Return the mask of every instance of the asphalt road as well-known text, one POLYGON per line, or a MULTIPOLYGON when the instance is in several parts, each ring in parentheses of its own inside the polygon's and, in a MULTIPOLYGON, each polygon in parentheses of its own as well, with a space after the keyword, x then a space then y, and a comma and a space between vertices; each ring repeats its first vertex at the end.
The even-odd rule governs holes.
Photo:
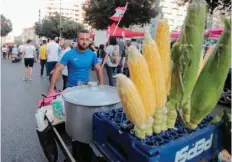
MULTIPOLYGON (((12 63, 8 60, 1 60, 1 70, 2 74, 1 83, 1 91, 2 96, 1 100, 2 108, 1 106, 2 122, 1 133, 2 144, 1 142, 2 149, 1 158, 2 162, 46 162, 45 157, 39 144, 38 138, 36 132, 36 124, 34 115, 36 110, 36 104, 42 93, 46 93, 48 90, 49 82, 47 78, 42 78, 39 76, 40 66, 39 64, 35 64, 33 71, 33 78, 32 82, 26 82, 21 80, 24 76, 24 68, 23 63, 12 63)), ((62 81, 59 81, 57 85, 58 90, 62 88, 62 81)), ((92 81, 96 79, 94 71, 91 76, 92 81)), ((105 82, 108 84, 108 81, 105 82)))
MULTIPOLYGON (((36 132, 36 125, 34 116, 36 109, 36 105, 37 101, 41 98, 41 94, 47 92, 49 84, 47 79, 39 77, 39 69, 40 65, 36 64, 34 68, 33 78, 33 82, 26 82, 21 80, 24 76, 23 67, 23 63, 16 63, 14 64, 7 60, 1 60, 1 70, 2 74, 1 81, 1 90, 2 94, 1 103, 2 104, 1 111, 2 116, 1 117, 2 121, 1 130, 1 141, 2 139, 1 148, 1 158, 2 162, 46 162, 45 157, 39 144, 38 138, 36 132)), ((96 76, 93 72, 90 79, 95 81, 96 76)), ((62 82, 60 80, 58 83, 58 89, 61 89, 62 82)), ((222 106, 218 106, 215 112, 217 112, 223 108, 222 106)), ((106 76, 105 74, 106 84, 108 83, 106 76)), ((60 162, 64 160, 62 157, 59 161, 60 162)))

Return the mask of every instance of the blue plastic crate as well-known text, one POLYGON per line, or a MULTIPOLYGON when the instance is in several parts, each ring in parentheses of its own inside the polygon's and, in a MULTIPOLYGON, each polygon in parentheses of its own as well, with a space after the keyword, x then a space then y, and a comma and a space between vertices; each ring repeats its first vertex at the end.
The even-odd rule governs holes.
POLYGON ((103 112, 98 112, 93 115, 93 139, 95 143, 103 153, 105 153, 111 161, 120 162, 197 162, 201 160, 205 160, 207 161, 211 159, 221 151, 221 135, 220 128, 221 124, 213 125, 209 123, 213 118, 209 116, 204 119, 196 130, 191 130, 187 128, 182 128, 179 122, 175 124, 176 129, 170 129, 166 131, 159 134, 153 134, 153 136, 147 137, 143 141, 134 136, 133 129, 133 124, 128 121, 122 109, 117 109, 103 112))

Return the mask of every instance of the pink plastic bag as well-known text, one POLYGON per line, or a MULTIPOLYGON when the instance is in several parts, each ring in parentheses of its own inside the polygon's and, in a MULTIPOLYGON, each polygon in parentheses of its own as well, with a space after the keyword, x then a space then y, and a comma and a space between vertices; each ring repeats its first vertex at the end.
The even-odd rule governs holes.
POLYGON ((47 106, 48 105, 62 93, 60 92, 58 92, 56 93, 51 96, 41 95, 44 97, 38 101, 37 106, 39 108, 41 108, 43 106, 47 106))

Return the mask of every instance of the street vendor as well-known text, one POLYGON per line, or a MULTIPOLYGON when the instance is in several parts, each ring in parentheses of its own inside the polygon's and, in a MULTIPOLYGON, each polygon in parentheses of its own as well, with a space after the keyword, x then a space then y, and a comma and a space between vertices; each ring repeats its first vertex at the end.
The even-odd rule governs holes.
POLYGON ((49 93, 47 94, 51 94, 55 93, 54 88, 62 70, 67 66, 68 70, 68 76, 67 80, 66 87, 73 87, 78 85, 78 83, 88 83, 91 69, 92 66, 94 66, 96 71, 99 84, 103 84, 103 73, 100 64, 98 64, 98 60, 96 54, 90 50, 88 48, 90 41, 90 34, 88 30, 81 30, 77 35, 77 48, 74 48, 66 53, 62 58, 60 62, 58 63, 57 64, 53 73, 50 85, 49 93))

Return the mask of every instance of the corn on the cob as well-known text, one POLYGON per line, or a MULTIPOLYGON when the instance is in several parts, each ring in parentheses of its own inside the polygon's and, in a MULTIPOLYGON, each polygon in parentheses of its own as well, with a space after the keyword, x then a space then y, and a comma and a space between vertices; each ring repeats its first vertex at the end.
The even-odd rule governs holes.
POLYGON ((227 75, 229 69, 231 65, 230 58, 231 60, 231 23, 229 20, 225 19, 224 21, 225 27, 224 31, 221 37, 208 60, 202 71, 199 76, 194 88, 193 92, 191 96, 191 119, 189 125, 188 123, 189 128, 194 129, 195 129, 205 116, 207 116, 215 106, 222 92, 227 75))
POLYGON ((131 79, 135 85, 143 102, 146 113, 147 118, 153 115, 155 110, 154 90, 152 84, 151 77, 150 75, 148 66, 146 61, 143 55, 138 51, 136 47, 132 46, 128 48, 128 65, 131 79))
POLYGON ((168 21, 164 19, 160 19, 162 20, 159 20, 156 31, 155 40, 156 43, 160 54, 163 67, 163 69, 165 80, 165 86, 167 95, 169 95, 171 83, 171 62, 170 45, 170 34, 168 21))
MULTIPOLYGON (((189 5, 188 10, 187 16, 183 27, 181 33, 178 43, 179 45, 176 46, 177 49, 173 50, 172 54, 172 58, 174 63, 174 68, 173 66, 172 80, 174 80, 171 84, 170 98, 172 98, 169 104, 171 110, 173 113, 173 109, 177 106, 182 108, 183 113, 183 117, 187 123, 189 122, 190 116, 190 96, 196 81, 199 67, 200 58, 202 50, 202 46, 204 37, 204 32, 206 13, 206 2, 203 0, 192 0, 191 4, 189 5), (176 88, 177 80, 180 84, 181 91, 176 92, 176 88), (181 95, 181 101, 178 100, 181 95), (179 77, 175 79, 173 77, 179 77), (180 92, 180 94, 176 93, 180 92)), ((174 126, 174 123, 168 123, 174 126)), ((172 122, 176 122, 173 119, 172 122)))
POLYGON ((150 119, 147 119, 145 109, 141 98, 137 89, 132 81, 124 75, 122 74, 118 74, 117 76, 116 74, 117 82, 117 90, 119 94, 123 107, 125 113, 128 119, 135 125, 134 127, 135 135, 139 138, 144 139, 146 135, 152 135, 152 122, 154 121, 149 118, 150 119))
POLYGON ((123 106, 125 112, 127 117, 130 121, 136 125, 142 125, 145 123, 146 119, 146 114, 144 106, 141 98, 133 82, 123 74, 118 74, 117 76, 116 74, 117 81, 116 79, 117 85, 117 90, 123 106))
POLYGON ((165 130, 166 121, 163 125, 163 122, 164 118, 163 118, 165 110, 165 106, 167 101, 167 95, 165 87, 165 82, 162 62, 159 53, 157 46, 154 40, 153 40, 148 32, 145 32, 143 48, 142 48, 144 56, 148 65, 152 83, 154 91, 154 96, 153 100, 155 100, 155 109, 154 120, 153 129, 155 133, 159 133, 162 129, 163 126, 165 130))
POLYGON ((170 91, 169 100, 167 104, 168 111, 167 116, 167 127, 169 128, 173 128, 175 124, 177 116, 177 114, 176 110, 180 107, 180 103, 183 91, 182 90, 182 79, 181 75, 180 64, 179 60, 183 45, 182 45, 178 42, 176 42, 173 46, 171 53, 172 53, 173 66, 172 73, 171 87, 170 91))

